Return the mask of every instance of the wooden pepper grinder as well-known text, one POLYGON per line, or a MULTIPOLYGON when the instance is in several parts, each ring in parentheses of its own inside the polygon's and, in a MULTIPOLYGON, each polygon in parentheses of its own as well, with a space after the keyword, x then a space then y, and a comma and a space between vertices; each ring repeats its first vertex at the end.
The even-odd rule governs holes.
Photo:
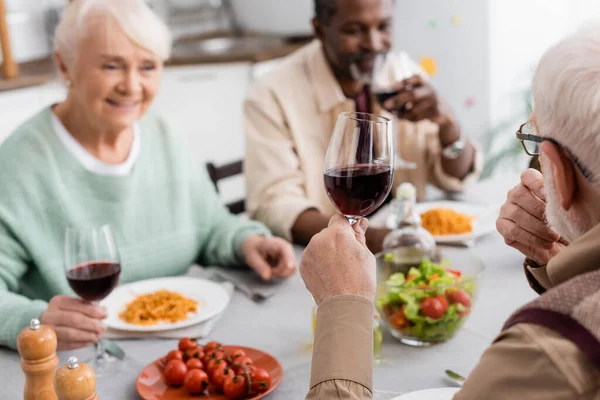
POLYGON ((55 389, 59 400, 99 400, 96 391, 96 378, 93 369, 88 365, 78 361, 76 357, 70 357, 67 364, 58 369, 55 378, 55 389))
POLYGON ((53 384, 55 371, 59 361, 56 355, 57 343, 57 338, 53 329, 44 325, 40 325, 39 319, 32 319, 29 326, 23 329, 20 333, 17 339, 17 344, 18 350, 21 356, 21 367, 26 376, 24 392, 24 400, 57 400, 53 384))
POLYGON ((13 58, 11 48, 8 26, 6 5, 4 0, 0 0, 0 47, 2 51, 3 60, 2 67, 2 72, 5 79, 16 79, 19 75, 19 69, 18 65, 13 58))

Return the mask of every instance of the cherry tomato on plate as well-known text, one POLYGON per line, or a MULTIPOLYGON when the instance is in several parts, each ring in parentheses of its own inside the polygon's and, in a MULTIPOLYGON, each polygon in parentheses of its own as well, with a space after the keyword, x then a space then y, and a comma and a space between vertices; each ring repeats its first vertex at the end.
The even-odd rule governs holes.
POLYGON ((194 369, 187 372, 184 379, 184 389, 190 394, 200 394, 206 390, 209 385, 209 380, 208 375, 203 371, 198 369, 194 369))
POLYGON ((212 375, 212 383, 216 386, 218 390, 223 391, 224 384, 227 379, 236 376, 232 368, 226 367, 222 367, 215 370, 212 375))
POLYGON ((212 350, 221 348, 221 343, 215 341, 211 341, 204 346, 204 352, 206 353, 212 350))
POLYGON ((188 369, 185 364, 182 360, 175 359, 168 362, 164 370, 165 379, 168 385, 175 386, 180 386, 184 383, 184 379, 188 369))
POLYGON ((229 366, 229 364, 223 359, 217 360, 219 359, 213 359, 207 364, 206 369, 207 372, 210 377, 212 377, 215 371, 220 368, 225 368, 229 366))
POLYGON ((190 348, 185 351, 183 355, 183 361, 187 361, 192 358, 202 359, 205 356, 201 347, 196 347, 194 348, 190 348))
POLYGON ((246 354, 243 350, 239 349, 236 348, 229 352, 229 355, 234 362, 236 358, 246 356, 246 354))
POLYGON ((185 337, 181 339, 180 340, 178 346, 178 347, 180 351, 185 352, 186 350, 195 348, 198 346, 196 340, 189 337, 185 337))
POLYGON ((230 377, 225 380, 224 384, 223 391, 226 397, 230 399, 239 399, 243 397, 247 394, 248 390, 248 385, 246 377, 243 375, 235 375, 234 377, 230 377))
POLYGON ((172 360, 175 359, 183 360, 183 353, 179 350, 171 350, 167 355, 165 361, 167 363, 172 360))
POLYGON ((241 356, 243 357, 239 357, 233 362, 232 367, 233 369, 236 373, 237 374, 243 371, 245 366, 252 366, 253 364, 252 360, 247 356, 241 356))
POLYGON ((204 370, 204 366, 201 360, 200 360, 196 358, 191 358, 187 360, 186 365, 189 371, 190 370, 195 369, 199 369, 204 370))
POLYGON ((256 394, 264 393, 270 388, 271 384, 271 378, 269 373, 265 370, 261 368, 254 368, 252 372, 249 373, 250 378, 251 386, 250 392, 256 394))

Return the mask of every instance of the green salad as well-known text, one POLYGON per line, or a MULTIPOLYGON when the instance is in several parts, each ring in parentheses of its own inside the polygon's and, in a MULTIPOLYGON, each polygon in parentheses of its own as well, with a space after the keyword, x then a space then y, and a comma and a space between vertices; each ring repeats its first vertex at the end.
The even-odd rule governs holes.
MULTIPOLYGON (((460 271, 448 268, 446 263, 437 264, 429 260, 424 260, 418 268, 412 268, 406 273, 395 273, 389 276, 377 299, 377 308, 384 315, 389 326, 404 336, 430 342, 438 342, 447 340, 453 336, 463 323, 465 316, 469 314, 475 285, 474 281, 468 277, 463 277, 460 271)), ((393 262, 393 255, 384 258, 384 262, 393 262)))

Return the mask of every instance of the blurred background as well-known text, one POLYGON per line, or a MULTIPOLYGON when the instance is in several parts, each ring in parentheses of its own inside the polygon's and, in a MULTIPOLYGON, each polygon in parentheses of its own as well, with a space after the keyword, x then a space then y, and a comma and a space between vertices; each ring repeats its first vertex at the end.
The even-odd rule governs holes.
MULTIPOLYGON (((513 134, 530 110, 530 83, 536 62, 547 48, 586 19, 600 14, 600 0, 396 0, 395 47, 407 51, 431 73, 433 83, 450 103, 466 132, 486 150, 486 165, 484 178, 507 168, 522 169, 528 165, 513 134)), ((246 89, 250 82, 268 71, 282 58, 312 39, 313 0, 147 0, 153 8, 168 24, 175 34, 175 46, 155 106, 174 130, 189 140, 200 162, 212 161, 218 164, 242 158, 244 150, 242 105, 246 89)), ((50 58, 53 32, 66 0, 5 0, 10 38, 14 57, 19 62, 21 73, 18 79, 10 81, 0 79, 0 142, 18 125, 42 107, 63 98, 65 90, 56 79, 50 58)), ((241 179, 225 183, 222 191, 225 198, 234 198, 245 191, 241 179)))

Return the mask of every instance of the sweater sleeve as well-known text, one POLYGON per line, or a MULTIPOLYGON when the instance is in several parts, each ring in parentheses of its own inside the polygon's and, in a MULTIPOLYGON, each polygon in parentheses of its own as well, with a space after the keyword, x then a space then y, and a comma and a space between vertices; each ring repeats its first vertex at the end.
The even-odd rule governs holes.
POLYGON ((19 287, 21 279, 28 270, 27 252, 20 243, 11 233, 7 226, 5 218, 0 215, 0 337, 0 346, 7 346, 16 350, 16 340, 20 331, 29 324, 30 319, 39 317, 47 307, 47 303, 40 300, 33 300, 18 294, 19 287))
POLYGON ((241 265, 246 263, 241 250, 243 242, 250 236, 254 235, 271 236, 270 231, 262 224, 240 216, 236 216, 230 213, 221 200, 212 183, 205 168, 199 168, 199 175, 198 179, 199 191, 202 195, 202 200, 198 202, 203 207, 200 213, 203 217, 201 223, 209 223, 207 239, 201 246, 200 262, 206 265, 241 265))

